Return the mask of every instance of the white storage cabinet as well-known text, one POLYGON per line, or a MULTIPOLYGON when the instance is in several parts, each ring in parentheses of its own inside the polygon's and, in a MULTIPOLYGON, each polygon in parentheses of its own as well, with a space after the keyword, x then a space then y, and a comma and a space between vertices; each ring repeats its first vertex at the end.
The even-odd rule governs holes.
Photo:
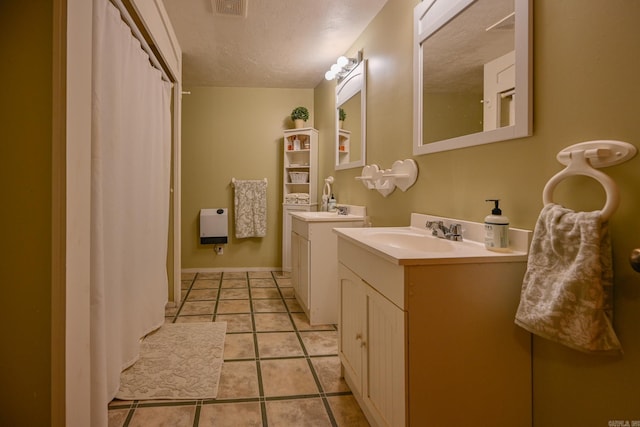
POLYGON ((283 220, 282 251, 282 271, 291 271, 291 212, 317 211, 318 173, 318 130, 311 128, 302 128, 299 129, 284 130, 283 159, 283 220), (300 182, 296 179, 292 179, 290 172, 297 174, 308 174, 305 182, 300 182), (292 197, 297 194, 309 196, 305 198, 292 197))

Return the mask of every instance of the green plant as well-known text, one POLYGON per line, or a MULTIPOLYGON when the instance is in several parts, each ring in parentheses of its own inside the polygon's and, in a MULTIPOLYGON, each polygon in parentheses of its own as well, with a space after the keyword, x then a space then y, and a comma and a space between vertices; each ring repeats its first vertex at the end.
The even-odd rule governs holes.
POLYGON ((344 121, 346 118, 346 113, 343 108, 339 108, 339 119, 340 121, 344 121))
POLYGON ((309 113, 307 108, 303 107, 297 107, 292 111, 291 116, 291 120, 296 120, 300 119, 306 122, 309 118, 309 113))

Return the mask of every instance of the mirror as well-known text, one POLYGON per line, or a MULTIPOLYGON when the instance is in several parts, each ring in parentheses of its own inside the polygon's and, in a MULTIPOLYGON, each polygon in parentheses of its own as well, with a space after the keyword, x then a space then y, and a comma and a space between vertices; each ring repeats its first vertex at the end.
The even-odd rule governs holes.
POLYGON ((424 0, 414 8, 414 135, 413 154, 418 155, 513 139, 531 135, 532 124, 531 91, 531 20, 530 0, 424 0))
POLYGON ((365 166, 366 152, 366 60, 362 60, 336 87, 336 146, 335 169, 340 170, 365 166), (342 114, 344 114, 344 120, 340 120, 342 114))

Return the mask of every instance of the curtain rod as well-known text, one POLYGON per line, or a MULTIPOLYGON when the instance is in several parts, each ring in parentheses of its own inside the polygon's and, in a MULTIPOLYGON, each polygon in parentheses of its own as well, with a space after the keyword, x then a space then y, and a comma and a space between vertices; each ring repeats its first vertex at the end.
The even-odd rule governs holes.
POLYGON ((140 43, 142 48, 147 54, 153 66, 161 72, 163 80, 170 82, 172 81, 167 74, 143 36, 127 9, 121 0, 109 0, 120 12, 122 18, 130 28, 134 36, 140 43))

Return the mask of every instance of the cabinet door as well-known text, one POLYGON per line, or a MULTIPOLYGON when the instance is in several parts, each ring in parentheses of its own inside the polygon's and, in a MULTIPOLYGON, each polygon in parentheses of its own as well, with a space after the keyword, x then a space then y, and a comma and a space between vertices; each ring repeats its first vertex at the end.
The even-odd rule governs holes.
POLYGON ((366 305, 365 285, 358 276, 339 263, 338 270, 340 289, 339 342, 339 355, 345 371, 345 375, 352 379, 352 387, 356 388, 355 392, 360 393, 362 384, 363 345, 366 345, 364 325, 366 305))
POLYGON ((366 328, 367 332, 365 345, 366 349, 362 395, 366 403, 370 408, 379 426, 405 426, 405 400, 405 313, 391 302, 372 288, 367 285, 366 290, 366 328))
MULTIPOLYGON (((282 255, 282 267, 283 271, 292 271, 292 260, 291 247, 292 219, 291 212, 300 212, 309 211, 313 208, 309 205, 289 205, 283 204, 283 229, 282 246, 283 250, 282 255)), ((315 207, 313 207, 314 211, 315 207)))
POLYGON ((299 282, 298 289, 298 295, 305 309, 309 315, 310 305, 310 258, 311 254, 310 241, 298 235, 298 259, 299 271, 298 278, 299 282))

